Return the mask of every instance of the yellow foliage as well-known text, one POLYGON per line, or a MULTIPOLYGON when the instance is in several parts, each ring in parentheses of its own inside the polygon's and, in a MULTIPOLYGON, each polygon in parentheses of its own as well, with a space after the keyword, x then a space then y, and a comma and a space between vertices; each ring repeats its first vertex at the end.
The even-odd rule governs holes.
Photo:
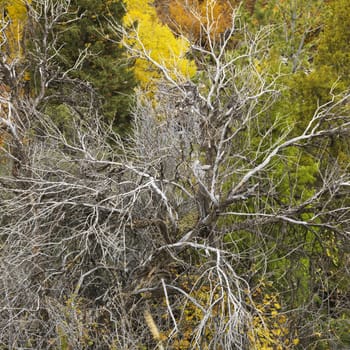
MULTIPOLYGON (((3 16, 2 21, 9 21, 6 31, 7 43, 7 54, 10 59, 21 56, 22 52, 22 40, 24 27, 27 16, 26 2, 22 0, 0 0, 0 7, 2 11, 3 16)), ((29 4, 32 1, 28 1, 29 4)))
POLYGON ((298 338, 294 338, 296 339, 293 339, 293 345, 298 345, 300 341, 298 338))
MULTIPOLYGON (((253 329, 248 332, 248 336, 252 346, 252 349, 257 350, 265 350, 292 349, 299 343, 299 339, 291 334, 287 323, 288 321, 287 317, 281 313, 281 307, 278 294, 274 293, 269 294, 267 293, 263 294, 262 288, 257 288, 253 296, 255 303, 255 308, 259 311, 259 315, 253 316, 253 329)), ((264 287, 266 283, 262 282, 260 286, 264 287)))
POLYGON ((189 42, 184 38, 176 38, 169 28, 159 22, 156 11, 153 5, 153 0, 146 3, 142 0, 126 0, 127 9, 127 13, 124 20, 125 25, 135 27, 135 32, 131 31, 129 35, 124 39, 127 44, 141 53, 136 59, 135 64, 135 74, 140 83, 143 88, 149 88, 160 78, 160 71, 158 65, 165 67, 170 73, 171 78, 177 80, 186 80, 190 78, 195 74, 196 70, 195 63, 184 57, 189 50, 189 42), (143 53, 147 53, 153 62, 144 57, 143 53))
MULTIPOLYGON (((267 293, 265 288, 271 288, 271 284, 267 282, 261 281, 260 287, 256 288, 252 296, 252 299, 248 298, 247 303, 252 305, 257 312, 252 318, 252 326, 248 333, 250 344, 252 350, 283 350, 294 349, 299 343, 299 338, 289 330, 289 321, 286 315, 282 311, 282 307, 278 293, 267 293)), ((217 330, 214 321, 221 317, 228 318, 227 310, 225 306, 228 301, 226 295, 222 295, 219 291, 213 293, 211 286, 203 281, 199 284, 194 275, 179 282, 182 288, 200 305, 206 310, 211 310, 211 315, 207 320, 205 328, 203 331, 204 338, 200 350, 209 349, 211 341, 217 330)), ((195 333, 203 319, 203 313, 202 309, 193 303, 187 302, 181 312, 176 313, 182 316, 176 319, 177 325, 182 337, 173 336, 171 329, 167 333, 172 349, 181 350, 190 348, 193 344, 195 333)), ((162 316, 165 323, 170 320, 167 313, 162 316)), ((167 304, 164 299, 164 306, 167 304)), ((179 307, 182 308, 183 304, 179 307)))
MULTIPOLYGON (((211 309, 211 318, 209 318, 206 323, 205 329, 203 330, 204 338, 201 344, 201 348, 194 347, 195 349, 202 350, 209 349, 209 344, 215 334, 215 325, 213 321, 219 314, 222 310, 222 303, 225 303, 226 297, 220 303, 219 301, 221 297, 218 292, 211 295, 209 285, 205 283, 200 285, 197 284, 199 276, 189 276, 180 282, 181 287, 200 305, 202 305, 204 309, 211 309), (215 305, 214 307, 210 307, 210 305, 215 305)), ((176 320, 178 328, 180 332, 174 336, 171 330, 167 331, 168 339, 171 344, 171 349, 178 350, 183 350, 191 348, 196 332, 196 330, 203 319, 203 310, 192 302, 187 301, 184 308, 182 302, 179 306, 179 309, 177 313, 179 316, 176 320)), ((169 314, 167 313, 163 315, 165 322, 169 319, 169 314)), ((163 302, 164 307, 166 305, 165 298, 163 302)))

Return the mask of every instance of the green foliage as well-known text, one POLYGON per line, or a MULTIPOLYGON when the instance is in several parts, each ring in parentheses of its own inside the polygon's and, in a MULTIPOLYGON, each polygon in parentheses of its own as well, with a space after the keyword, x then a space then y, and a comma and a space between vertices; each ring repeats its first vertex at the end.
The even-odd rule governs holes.
POLYGON ((262 25, 271 25, 272 34, 271 39, 271 47, 272 53, 277 54, 280 65, 281 63, 292 72, 303 70, 308 70, 314 54, 314 50, 322 18, 321 15, 325 0, 301 0, 285 1, 269 0, 271 1, 257 0, 251 20, 254 30, 262 25))
MULTIPOLYGON (((264 207, 266 215, 278 215, 280 210, 299 206, 300 210, 294 213, 293 218, 316 223, 313 229, 287 223, 264 224, 263 219, 257 229, 263 236, 241 230, 225 236, 225 241, 235 253, 246 251, 252 252, 242 264, 240 273, 249 273, 254 281, 266 273, 281 297, 281 303, 290 309, 301 308, 306 312, 295 313, 289 323, 290 328, 298 329, 300 322, 312 322, 314 329, 309 333, 296 335, 302 345, 317 349, 326 349, 346 346, 348 341, 345 330, 349 325, 348 306, 344 306, 345 312, 336 312, 336 305, 341 305, 348 294, 349 276, 344 269, 349 258, 345 242, 336 234, 315 226, 330 218, 321 219, 318 215, 321 206, 302 206, 317 192, 324 177, 332 169, 347 169, 349 162, 349 135, 335 137, 324 137, 304 148, 296 147, 285 149, 281 158, 274 161, 266 175, 273 178, 274 187, 269 198, 261 198, 259 204, 247 199, 245 207, 232 206, 231 210, 235 212, 255 213, 256 207, 264 207), (320 320, 312 319, 312 313, 321 313, 320 320), (270 239, 262 239, 266 234, 270 239)), ((271 110, 265 114, 267 127, 271 127, 275 121, 274 140, 261 141, 265 126, 258 124, 261 134, 257 133, 252 141, 264 151, 270 142, 276 142, 287 128, 290 135, 297 135, 305 129, 320 106, 338 98, 341 91, 347 90, 350 81, 349 36, 349 1, 335 0, 322 7, 322 1, 257 1, 251 21, 251 30, 256 32, 261 24, 273 24, 271 45, 265 53, 254 61, 256 72, 273 74, 283 73, 278 82, 285 87, 271 110)), ((241 215, 229 222, 223 219, 220 225, 242 225, 249 220, 241 215)), ((348 107, 342 104, 343 113, 348 114, 348 107)), ((346 205, 335 201, 334 208, 346 205)))
POLYGON ((339 77, 340 79, 348 82, 350 79, 350 53, 349 44, 350 22, 350 3, 346 0, 335 0, 330 2, 323 12, 323 18, 324 22, 323 31, 320 38, 315 59, 316 67, 326 66, 333 69, 334 73, 333 76, 339 77))
POLYGON ((77 13, 80 19, 66 24, 61 30, 59 40, 62 47, 60 54, 61 64, 64 69, 68 69, 76 64, 79 60, 79 56, 86 52, 87 56, 77 70, 72 71, 71 75, 90 83, 101 98, 102 112, 106 118, 110 122, 120 131, 125 130, 128 126, 130 119, 130 105, 135 84, 131 62, 127 58, 124 50, 119 43, 115 33, 110 27, 110 22, 120 23, 124 15, 124 6, 122 1, 84 0, 74 0, 71 4, 71 10, 77 13))

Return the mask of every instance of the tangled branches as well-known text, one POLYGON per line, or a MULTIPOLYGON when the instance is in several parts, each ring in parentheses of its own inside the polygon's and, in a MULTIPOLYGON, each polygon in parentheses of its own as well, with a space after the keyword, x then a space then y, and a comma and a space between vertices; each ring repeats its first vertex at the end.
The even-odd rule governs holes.
MULTIPOLYGON (((300 232, 313 232, 317 237, 330 232, 348 239, 349 207, 347 201, 350 177, 339 167, 318 169, 318 181, 313 191, 300 193, 297 188, 281 194, 281 186, 288 178, 280 169, 287 159, 295 159, 296 149, 304 151, 320 139, 349 132, 350 120, 347 112, 348 94, 334 95, 329 102, 319 107, 298 135, 291 126, 270 114, 273 104, 281 95, 277 78, 263 75, 255 69, 254 58, 259 57, 264 34, 260 33, 242 43, 244 51, 236 55, 229 50, 231 39, 239 29, 233 12, 233 28, 227 35, 207 48, 193 46, 194 57, 204 60, 199 83, 178 81, 163 67, 164 77, 156 94, 150 98, 141 92, 135 103, 133 133, 123 141, 104 124, 94 108, 94 95, 89 86, 80 81, 74 87, 90 103, 71 103, 64 99, 54 103, 70 117, 63 123, 57 123, 46 100, 47 89, 54 82, 64 82, 65 72, 41 75, 37 97, 27 94, 1 96, 4 113, 0 119, 7 128, 6 144, 1 148, 5 162, 0 180, 1 226, 0 289, 1 293, 0 344, 13 348, 26 347, 47 348, 65 345, 75 349, 98 348, 137 349, 144 345, 178 349, 246 349, 254 339, 254 323, 258 319, 264 322, 264 316, 255 299, 264 278, 268 276, 271 262, 301 252, 300 232), (280 246, 281 257, 276 258, 276 245, 270 245, 272 239, 280 246), (281 231, 291 235, 286 243, 281 231)), ((147 51, 132 51, 152 63, 147 51)), ((213 42, 208 31, 207 43, 213 42)))

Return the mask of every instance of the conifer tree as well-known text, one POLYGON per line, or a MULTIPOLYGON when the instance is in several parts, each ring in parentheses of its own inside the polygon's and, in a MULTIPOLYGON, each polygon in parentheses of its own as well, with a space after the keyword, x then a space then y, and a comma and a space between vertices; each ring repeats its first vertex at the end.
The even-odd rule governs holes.
POLYGON ((63 46, 60 52, 61 62, 64 68, 72 67, 79 59, 79 55, 85 51, 87 55, 78 70, 72 72, 72 76, 91 83, 93 87, 101 98, 102 112, 108 121, 112 121, 114 126, 120 131, 127 127, 129 118, 129 108, 132 92, 135 85, 135 81, 130 63, 127 59, 124 53, 124 48, 117 42, 118 40, 109 28, 110 21, 117 22, 121 21, 125 11, 122 1, 86 0, 74 0, 71 4, 72 11, 76 11, 80 19, 71 23, 64 31, 60 38, 60 44, 63 46))

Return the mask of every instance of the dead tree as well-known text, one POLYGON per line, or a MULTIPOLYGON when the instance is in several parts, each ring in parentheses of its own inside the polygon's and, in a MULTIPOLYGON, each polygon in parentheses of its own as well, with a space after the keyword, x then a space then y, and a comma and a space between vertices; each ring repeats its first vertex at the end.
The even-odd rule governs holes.
MULTIPOLYGON (((213 42, 206 22, 202 32, 207 35, 205 48, 193 45, 193 54, 204 61, 200 82, 184 84, 184 79, 152 59, 142 45, 129 48, 133 54, 154 64, 164 76, 155 95, 150 100, 144 92, 139 93, 134 113, 134 128, 128 139, 123 141, 102 123, 92 99, 80 106, 78 96, 93 96, 83 82, 70 81, 76 92, 74 106, 62 99, 61 104, 70 114, 68 125, 63 131, 44 107, 50 83, 66 77, 65 73, 50 75, 57 67, 38 67, 39 80, 37 94, 2 96, 1 103, 8 106, 7 113, 0 121, 9 128, 13 142, 18 138, 21 150, 25 155, 15 176, 4 170, 0 180, 1 235, 0 284, 1 297, 0 343, 11 348, 27 347, 48 348, 65 344, 75 349, 104 348, 136 349, 141 345, 168 348, 179 346, 184 338, 189 349, 249 349, 249 331, 254 333, 253 318, 263 316, 255 306, 253 293, 259 283, 256 276, 263 276, 272 253, 264 242, 274 238, 274 227, 329 231, 348 239, 349 207, 346 203, 350 181, 348 173, 339 167, 320 170, 319 180, 313 192, 298 201, 287 204, 280 198, 273 173, 288 156, 287 150, 293 147, 305 149, 318 140, 349 132, 350 120, 346 107, 350 95, 332 96, 329 102, 319 107, 299 135, 277 118, 268 118, 271 107, 281 93, 277 80, 259 73, 254 66, 254 58, 259 58, 267 33, 259 32, 251 38, 237 20, 238 14, 232 11, 232 30, 219 42, 213 42), (239 32, 244 50, 238 54, 229 50, 230 40, 239 32), (259 245, 242 246, 240 236, 244 231, 254 235, 259 245), (259 273, 254 272, 252 264, 259 265, 259 273)), ((69 3, 46 0, 48 5, 67 4, 50 10, 58 11, 50 20, 60 20, 59 11, 67 11, 69 3)), ((2 149, 9 162, 18 160, 13 147, 4 145, 2 149)), ((13 63, 3 63, 2 70, 21 69, 13 63)), ((136 34, 115 26, 115 30, 137 38, 136 34)))

